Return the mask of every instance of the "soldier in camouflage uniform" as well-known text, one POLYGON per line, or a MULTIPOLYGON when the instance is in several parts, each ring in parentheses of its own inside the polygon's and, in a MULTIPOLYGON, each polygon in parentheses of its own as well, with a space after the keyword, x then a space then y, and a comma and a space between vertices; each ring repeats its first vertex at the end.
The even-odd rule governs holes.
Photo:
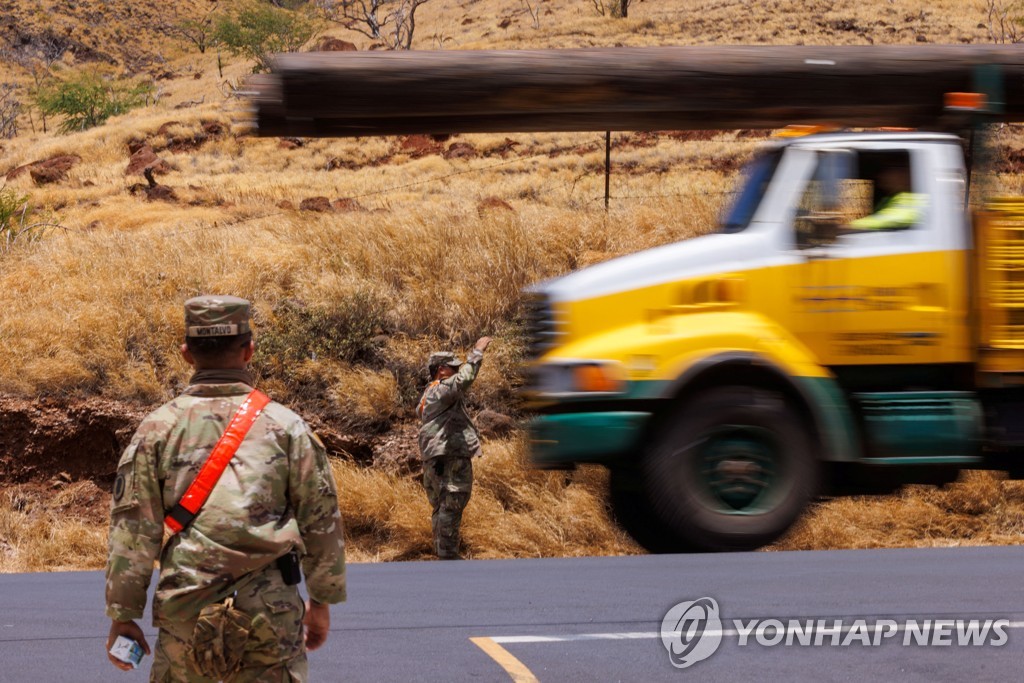
POLYGON ((459 559, 459 531, 463 511, 470 498, 472 486, 472 458, 481 454, 479 434, 467 412, 464 400, 467 391, 477 376, 484 352, 491 341, 490 337, 482 337, 476 344, 464 364, 451 352, 439 352, 431 355, 428 364, 431 381, 418 404, 417 413, 422 422, 418 437, 420 451, 423 462, 423 484, 432 508, 432 527, 435 552, 440 559, 459 559))
MULTIPOLYGON (((118 634, 137 640, 148 655, 150 649, 137 622, 143 614, 154 562, 159 557, 160 569, 153 607, 153 622, 159 629, 150 681, 211 681, 186 664, 186 654, 200 610, 233 595, 234 607, 253 619, 240 669, 225 679, 231 681, 307 681, 306 651, 318 648, 326 639, 330 622, 329 605, 346 599, 344 540, 335 485, 323 445, 298 415, 276 402, 268 404, 249 431, 195 519, 163 545, 165 515, 179 501, 252 387, 253 381, 246 368, 254 352, 247 300, 224 296, 204 296, 185 302, 186 336, 181 353, 197 369, 184 393, 144 419, 119 461, 113 494, 106 579, 106 613, 112 620, 108 648, 118 634), (297 549, 310 598, 304 605, 295 585, 286 585, 275 560, 297 549)), ((124 670, 131 667, 111 657, 112 664, 124 670)))

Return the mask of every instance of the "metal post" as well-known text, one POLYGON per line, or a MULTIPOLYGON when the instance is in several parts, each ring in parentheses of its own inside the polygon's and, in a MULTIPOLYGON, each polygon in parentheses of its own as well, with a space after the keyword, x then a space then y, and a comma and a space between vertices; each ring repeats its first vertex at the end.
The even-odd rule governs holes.
POLYGON ((605 170, 605 192, 604 201, 606 212, 609 208, 610 198, 610 151, 611 147, 610 138, 610 131, 606 131, 606 147, 605 170))

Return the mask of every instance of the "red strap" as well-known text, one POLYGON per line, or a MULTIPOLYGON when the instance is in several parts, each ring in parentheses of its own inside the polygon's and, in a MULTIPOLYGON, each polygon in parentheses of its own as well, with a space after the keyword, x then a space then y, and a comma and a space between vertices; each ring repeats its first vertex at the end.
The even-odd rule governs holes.
POLYGON ((165 518, 164 522, 172 533, 178 533, 196 516, 252 426, 271 399, 259 390, 254 389, 243 402, 229 424, 227 428, 211 452, 203 466, 178 503, 165 518))
POLYGON ((428 390, 438 384, 439 384, 439 380, 433 380, 424 391, 424 393, 418 406, 416 411, 418 417, 422 418, 425 410, 427 397, 426 395, 428 390))

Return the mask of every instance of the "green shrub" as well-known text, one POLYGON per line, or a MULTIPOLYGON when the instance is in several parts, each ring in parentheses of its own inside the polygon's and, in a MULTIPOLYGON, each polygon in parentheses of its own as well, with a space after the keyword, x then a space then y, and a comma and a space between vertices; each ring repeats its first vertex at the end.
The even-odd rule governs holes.
POLYGON ((145 103, 152 89, 150 84, 108 80, 93 72, 79 72, 62 79, 55 79, 42 86, 35 94, 36 103, 43 115, 59 115, 64 117, 59 127, 61 132, 66 133, 88 129, 103 124, 109 117, 122 114, 145 103))
POLYGON ((260 331, 258 337, 260 361, 274 367, 295 367, 308 360, 353 361, 367 358, 372 350, 372 339, 383 330, 386 304, 382 298, 368 291, 356 290, 347 298, 338 302, 331 308, 306 305, 293 300, 284 300, 273 309, 273 325, 260 331))
POLYGON ((269 71, 273 53, 295 52, 320 32, 318 24, 310 15, 278 8, 268 5, 251 3, 234 15, 219 18, 214 34, 215 40, 235 55, 241 55, 256 61, 253 72, 269 71))

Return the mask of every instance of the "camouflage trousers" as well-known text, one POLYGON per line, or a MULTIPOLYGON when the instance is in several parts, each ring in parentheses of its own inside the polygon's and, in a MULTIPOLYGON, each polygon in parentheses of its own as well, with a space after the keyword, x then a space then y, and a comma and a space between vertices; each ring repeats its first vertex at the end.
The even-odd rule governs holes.
MULTIPOLYGON (((234 602, 235 608, 254 618, 261 615, 270 625, 260 633, 254 629, 254 637, 260 641, 252 643, 251 653, 248 647, 240 670, 224 679, 225 683, 303 683, 308 680, 308 666, 304 641, 303 619, 305 608, 296 586, 286 586, 278 569, 272 565, 240 580, 234 602)), ((194 673, 186 663, 186 649, 191 638, 197 618, 180 622, 166 622, 160 625, 150 677, 151 683, 216 683, 211 679, 194 673)))
POLYGON ((432 507, 432 527, 435 552, 439 558, 446 559, 458 557, 460 540, 459 533, 463 511, 470 499, 473 477, 471 458, 457 457, 449 458, 441 456, 424 462, 423 484, 429 501, 432 507))

